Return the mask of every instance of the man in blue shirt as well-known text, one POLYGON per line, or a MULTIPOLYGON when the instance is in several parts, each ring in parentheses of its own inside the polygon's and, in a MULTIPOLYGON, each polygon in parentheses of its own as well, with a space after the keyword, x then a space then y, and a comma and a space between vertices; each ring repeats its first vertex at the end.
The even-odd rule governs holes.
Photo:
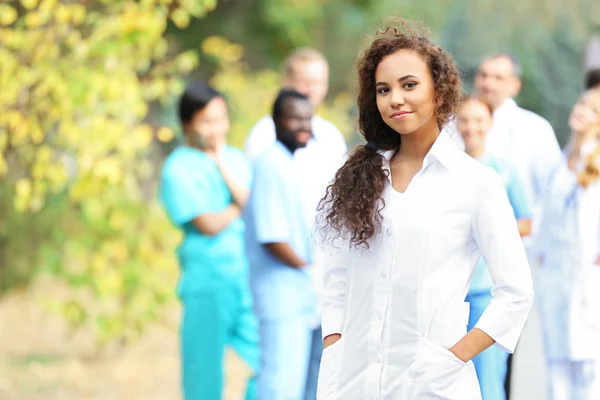
MULTIPOLYGON (((531 231, 531 218, 532 214, 524 187, 520 182, 517 174, 509 168, 500 164, 493 156, 486 152, 485 144, 486 134, 491 128, 493 123, 491 107, 482 101, 475 99, 469 99, 463 105, 458 115, 457 126, 465 144, 465 151, 470 155, 498 172, 502 179, 517 222, 518 228, 521 236, 529 235, 531 231)), ((482 400, 506 400, 504 385, 507 370, 507 362, 508 354, 499 348, 494 346, 489 348, 473 359, 482 394, 482 400)), ((485 262, 482 257, 478 263, 466 300, 470 305, 470 314, 468 326, 468 331, 474 327, 492 299, 491 291, 493 283, 485 262)))
MULTIPOLYGON (((225 346, 231 345, 256 375, 259 363, 258 324, 254 314, 248 280, 248 266, 244 248, 244 225, 241 217, 242 209, 247 201, 251 179, 250 167, 241 151, 225 145, 229 125, 228 108, 222 95, 207 85, 198 83, 188 87, 180 100, 179 114, 185 135, 186 144, 173 151, 164 163, 160 178, 160 198, 170 219, 185 235, 178 249, 181 273, 178 291, 183 307, 182 325, 180 331, 181 343, 183 396, 187 400, 221 400, 223 391, 223 365, 225 346)), ((256 399, 256 377, 248 384, 246 400, 256 399)))
POLYGON ((306 387, 311 352, 313 324, 318 318, 316 297, 309 272, 313 254, 311 235, 313 220, 302 201, 299 175, 303 172, 294 167, 293 159, 295 150, 305 147, 312 136, 311 119, 313 115, 313 108, 307 97, 293 90, 281 90, 274 104, 273 113, 277 140, 256 161, 254 167, 254 177, 250 199, 244 216, 246 223, 246 245, 251 268, 251 285, 255 303, 255 309, 260 321, 261 371, 259 378, 259 398, 266 400, 303 400, 305 391, 314 391, 306 387))

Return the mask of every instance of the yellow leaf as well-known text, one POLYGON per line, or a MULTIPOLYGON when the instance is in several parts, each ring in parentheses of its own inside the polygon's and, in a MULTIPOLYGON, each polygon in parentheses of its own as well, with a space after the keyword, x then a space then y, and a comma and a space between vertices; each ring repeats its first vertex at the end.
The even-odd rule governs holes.
POLYGON ((173 132, 170 128, 166 127, 160 127, 157 133, 157 136, 158 140, 164 143, 166 143, 172 141, 174 137, 174 133, 173 132))
POLYGON ((80 25, 81 24, 85 21, 86 15, 86 10, 84 6, 80 4, 74 4, 70 6, 70 9, 73 23, 76 25, 80 25))
POLYGON ((28 10, 31 10, 35 8, 38 4, 38 0, 21 0, 21 4, 24 5, 22 6, 28 10))
POLYGON ((4 177, 7 174, 8 170, 8 166, 2 152, 0 152, 0 177, 4 177))
POLYGON ((39 26, 43 24, 43 20, 38 12, 35 12, 31 11, 33 12, 28 12, 25 17, 25 22, 28 27, 33 28, 39 27, 39 26))
POLYGON ((7 26, 12 24, 17 20, 18 14, 16 10, 12 7, 9 6, 5 4, 1 4, 3 5, 0 5, 0 25, 2 25, 7 26))
POLYGON ((16 196, 21 198, 28 199, 30 196, 32 192, 32 185, 30 180, 24 178, 20 178, 15 184, 15 188, 16 196))
POLYGON ((183 29, 187 28, 190 22, 190 17, 188 13, 179 7, 178 9, 173 12, 171 16, 171 18, 174 23, 178 28, 183 29))

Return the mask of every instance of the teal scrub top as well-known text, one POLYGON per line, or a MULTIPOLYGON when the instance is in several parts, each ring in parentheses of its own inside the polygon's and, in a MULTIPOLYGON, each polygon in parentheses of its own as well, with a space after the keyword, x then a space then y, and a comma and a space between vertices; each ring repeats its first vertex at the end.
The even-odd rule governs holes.
MULTIPOLYGON (((530 207, 530 203, 525 192, 524 187, 520 181, 518 175, 511 168, 503 166, 491 155, 485 155, 479 159, 483 164, 493 168, 500 175, 505 187, 509 201, 512 207, 516 219, 531 218, 532 214, 530 207)), ((493 286, 493 282, 484 259, 480 258, 478 262, 473 280, 470 287, 469 294, 484 292, 489 292, 493 286)))
MULTIPOLYGON (((160 177, 159 196, 169 218, 175 226, 182 230, 184 238, 177 250, 181 268, 181 273, 178 289, 178 295, 192 294, 223 281, 247 276, 248 270, 244 246, 244 224, 241 218, 234 221, 225 229, 215 236, 201 234, 191 223, 193 219, 206 213, 217 213, 226 209, 233 201, 231 194, 214 160, 200 150, 186 146, 181 146, 172 152, 163 165, 160 177)), ((251 184, 251 169, 244 154, 239 150, 232 147, 223 148, 222 162, 237 175, 238 181, 249 188, 251 184)))

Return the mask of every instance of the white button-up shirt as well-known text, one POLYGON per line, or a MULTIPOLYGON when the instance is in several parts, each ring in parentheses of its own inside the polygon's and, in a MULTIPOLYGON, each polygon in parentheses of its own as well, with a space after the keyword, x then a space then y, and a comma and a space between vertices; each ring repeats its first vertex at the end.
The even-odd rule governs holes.
MULTIPOLYGON (((319 400, 387 399, 392 400, 436 399, 461 400, 480 399, 480 392, 472 362, 464 363, 447 350, 465 336, 470 306, 464 302, 479 256, 484 256, 494 283, 492 301, 476 326, 494 339, 501 349, 513 351, 529 313, 533 298, 530 270, 514 216, 501 180, 496 172, 468 156, 457 147, 446 133, 441 133, 424 160, 422 168, 414 177, 404 193, 395 192, 389 181, 383 195, 384 199, 382 232, 372 241, 369 249, 355 250, 341 244, 329 250, 330 259, 324 265, 324 290, 321 307, 323 336, 341 332, 342 338, 323 352, 319 382, 319 400)), ((386 170, 393 152, 385 152, 386 170)))
POLYGON ((586 188, 580 187, 577 181, 577 173, 582 169, 585 156, 596 147, 595 143, 591 148, 583 149, 580 163, 576 171, 569 169, 566 158, 553 172, 551 183, 544 199, 540 233, 535 247, 536 255, 543 260, 536 275, 537 301, 540 311, 544 336, 544 345, 547 357, 556 360, 574 360, 597 359, 600 354, 600 267, 595 264, 600 254, 600 182, 596 181, 586 188))

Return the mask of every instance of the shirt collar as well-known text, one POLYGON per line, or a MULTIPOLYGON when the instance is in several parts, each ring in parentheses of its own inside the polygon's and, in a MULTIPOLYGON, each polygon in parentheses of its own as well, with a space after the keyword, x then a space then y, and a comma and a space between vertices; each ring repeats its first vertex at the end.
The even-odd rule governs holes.
POLYGON ((286 155, 287 158, 293 159, 294 154, 281 142, 282 141, 277 140, 275 142, 275 148, 280 152, 286 155))
POLYGON ((503 114, 507 114, 511 112, 515 109, 519 107, 513 98, 508 98, 494 111, 493 116, 493 117, 495 121, 499 116, 500 118, 503 114))
MULTIPOLYGON (((442 130, 424 159, 422 170, 423 170, 436 161, 438 162, 448 169, 452 168, 455 164, 454 160, 455 160, 458 152, 460 151, 449 136, 449 134, 444 130, 442 130)), ((389 150, 381 153, 387 162, 388 165, 396 150, 389 150)))

